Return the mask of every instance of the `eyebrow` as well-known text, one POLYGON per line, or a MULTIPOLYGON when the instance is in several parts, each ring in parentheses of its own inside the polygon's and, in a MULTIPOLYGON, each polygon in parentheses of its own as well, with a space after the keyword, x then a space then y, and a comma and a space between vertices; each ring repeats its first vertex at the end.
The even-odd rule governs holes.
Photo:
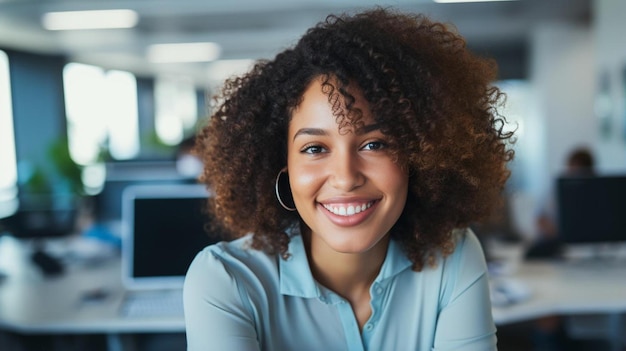
POLYGON ((329 134, 323 129, 315 128, 303 128, 298 130, 295 134, 293 138, 294 141, 298 136, 303 135, 324 136, 329 134))
POLYGON ((357 134, 360 135, 366 134, 380 129, 380 124, 378 123, 374 123, 369 125, 363 126, 357 129, 357 134))
MULTIPOLYGON (((325 136, 329 134, 326 130, 317 128, 302 128, 297 131, 292 139, 295 140, 298 136, 302 135, 325 136)), ((380 125, 377 123, 364 126, 357 129, 357 135, 361 135, 369 133, 376 130, 380 129, 380 125)))

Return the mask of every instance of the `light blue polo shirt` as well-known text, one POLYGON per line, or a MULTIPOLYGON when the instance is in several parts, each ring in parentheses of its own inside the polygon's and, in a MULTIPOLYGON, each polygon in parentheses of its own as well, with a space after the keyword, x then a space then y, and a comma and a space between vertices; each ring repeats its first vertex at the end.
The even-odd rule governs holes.
POLYGON ((471 351, 496 350, 496 330, 492 319, 485 260, 480 244, 473 233, 468 230, 455 233, 457 245, 454 252, 446 258, 439 258, 435 267, 426 266, 421 272, 413 271, 409 260, 396 242, 391 240, 384 263, 370 290, 372 315, 361 331, 350 305, 346 300, 315 281, 311 273, 301 235, 292 237, 289 247, 290 258, 287 260, 249 248, 250 236, 209 246, 198 254, 189 268, 184 287, 184 301, 188 351, 221 350, 233 351, 262 350, 275 351, 290 350, 355 351, 456 350, 471 351))

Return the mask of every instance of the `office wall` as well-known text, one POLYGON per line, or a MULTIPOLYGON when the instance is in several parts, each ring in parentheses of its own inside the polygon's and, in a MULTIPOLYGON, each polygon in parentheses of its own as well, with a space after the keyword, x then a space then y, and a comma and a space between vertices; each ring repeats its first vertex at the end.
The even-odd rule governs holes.
POLYGON ((593 114, 594 60, 594 43, 593 30, 588 24, 562 23, 547 22, 529 29, 530 49, 528 73, 528 95, 525 99, 523 122, 523 133, 520 133, 515 147, 519 157, 523 157, 523 168, 518 168, 513 171, 523 173, 524 185, 511 196, 511 206, 514 224, 518 233, 529 240, 536 236, 535 218, 537 213, 551 197, 554 180, 563 169, 569 151, 579 145, 587 145, 593 149, 596 149, 597 129, 593 114))
POLYGON ((8 51, 10 68, 16 151, 16 157, 18 161, 18 178, 20 182, 24 181, 36 167, 40 167, 48 174, 54 174, 48 151, 53 143, 57 141, 64 133, 66 128, 62 73, 64 58, 57 56, 50 56, 12 51, 8 51))
POLYGON ((599 75, 606 71, 608 79, 608 91, 610 99, 610 122, 612 126, 612 132, 599 140, 598 145, 600 152, 599 158, 600 166, 608 172, 624 172, 626 168, 626 37, 626 1, 620 0, 597 0, 593 2, 594 24, 594 29, 596 60, 595 73, 599 75))
POLYGON ((535 142, 542 147, 536 148, 535 165, 539 179, 536 180, 537 191, 547 191, 550 187, 553 178, 563 171, 568 153, 577 145, 587 145, 595 149, 597 137, 597 127, 593 112, 593 94, 595 85, 593 41, 592 29, 588 26, 568 23, 547 23, 534 29, 533 33, 530 75, 532 85, 536 112, 533 116, 544 123, 537 123, 539 139, 535 142))

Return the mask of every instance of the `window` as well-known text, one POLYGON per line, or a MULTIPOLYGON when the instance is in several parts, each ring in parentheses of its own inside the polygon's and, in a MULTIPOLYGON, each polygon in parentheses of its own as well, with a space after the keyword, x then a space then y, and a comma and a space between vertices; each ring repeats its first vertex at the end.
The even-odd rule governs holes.
POLYGON ((196 125, 198 111, 196 90, 193 84, 187 81, 165 78, 159 78, 155 85, 155 98, 156 110, 155 125, 156 133, 160 141, 167 145, 178 145, 196 125))
POLYGON ((17 170, 15 150, 15 143, 11 97, 11 90, 9 70, 9 62, 8 57, 5 52, 0 51, 0 171, 0 211, 0 218, 13 214, 17 208, 17 170))
POLYGON ((99 67, 75 63, 69 63, 64 70, 64 82, 69 148, 72 159, 77 163, 84 166, 88 166, 98 162, 103 151, 108 152, 113 159, 121 160, 133 158, 139 153, 139 137, 137 103, 137 92, 136 79, 131 73, 113 70, 106 71, 99 67))

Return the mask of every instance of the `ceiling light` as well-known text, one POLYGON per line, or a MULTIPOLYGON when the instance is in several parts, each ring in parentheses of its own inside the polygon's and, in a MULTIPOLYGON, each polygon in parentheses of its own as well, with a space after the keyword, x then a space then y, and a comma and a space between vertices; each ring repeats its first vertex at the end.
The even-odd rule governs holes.
POLYGON ((42 17, 42 24, 45 29, 50 30, 72 30, 95 29, 128 28, 134 27, 137 23, 139 19, 138 15, 135 11, 126 9, 119 9, 115 10, 74 11, 60 12, 53 12, 45 13, 42 17))
POLYGON ((151 62, 158 63, 192 62, 207 62, 216 60, 221 55, 221 48, 218 44, 210 42, 200 42, 196 43, 185 43, 163 44, 155 44, 150 46, 147 51, 148 58, 151 62))

